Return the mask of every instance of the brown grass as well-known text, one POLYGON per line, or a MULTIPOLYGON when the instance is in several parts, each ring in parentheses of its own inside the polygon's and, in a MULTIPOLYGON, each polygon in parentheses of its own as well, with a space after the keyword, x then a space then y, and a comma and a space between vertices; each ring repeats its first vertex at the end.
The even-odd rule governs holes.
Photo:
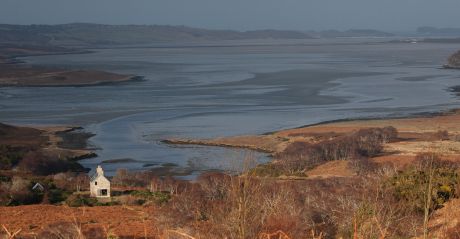
POLYGON ((307 171, 306 174, 310 178, 318 178, 339 177, 351 177, 356 175, 356 174, 350 167, 348 161, 342 160, 335 160, 337 161, 333 161, 325 163, 316 167, 311 170, 307 171))
POLYGON ((434 238, 456 239, 460 237, 460 199, 455 199, 447 203, 446 203, 444 207, 436 211, 433 216, 430 222, 429 229, 431 231, 430 236, 434 238))
POLYGON ((88 231, 94 228, 99 228, 107 230, 120 237, 130 237, 143 238, 146 234, 148 239, 158 234, 153 226, 153 218, 156 215, 154 209, 149 207, 134 206, 130 207, 121 206, 99 207, 90 207, 72 208, 64 206, 40 205, 27 205, 29 206, 5 207, 0 207, 0 225, 4 225, 11 232, 20 230, 19 236, 30 236, 37 235, 57 225, 64 224, 73 225, 78 224, 82 231, 88 231))

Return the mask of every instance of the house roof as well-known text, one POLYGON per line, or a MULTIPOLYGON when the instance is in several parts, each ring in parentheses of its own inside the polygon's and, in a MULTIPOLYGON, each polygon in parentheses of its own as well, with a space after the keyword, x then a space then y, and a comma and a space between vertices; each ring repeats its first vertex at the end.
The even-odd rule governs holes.
POLYGON ((96 173, 95 173, 90 177, 90 181, 92 181, 96 180, 99 175, 96 173))
POLYGON ((100 180, 104 181, 104 180, 110 183, 110 180, 103 175, 95 174, 94 175, 90 177, 90 182, 93 182, 97 180, 102 181, 100 180))
POLYGON ((44 186, 39 183, 36 183, 32 188, 32 190, 36 190, 37 189, 43 191, 45 189, 44 186))

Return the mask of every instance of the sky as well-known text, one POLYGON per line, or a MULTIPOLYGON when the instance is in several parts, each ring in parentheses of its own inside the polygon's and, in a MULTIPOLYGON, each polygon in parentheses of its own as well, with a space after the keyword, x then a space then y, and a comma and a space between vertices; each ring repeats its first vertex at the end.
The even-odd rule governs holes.
POLYGON ((421 26, 448 27, 460 27, 460 0, 0 0, 0 23, 17 24, 55 24, 81 22, 111 24, 138 24, 183 25, 213 29, 225 29, 244 30, 267 29, 311 30, 335 29, 339 30, 356 29, 374 29, 392 31, 409 31, 421 26))

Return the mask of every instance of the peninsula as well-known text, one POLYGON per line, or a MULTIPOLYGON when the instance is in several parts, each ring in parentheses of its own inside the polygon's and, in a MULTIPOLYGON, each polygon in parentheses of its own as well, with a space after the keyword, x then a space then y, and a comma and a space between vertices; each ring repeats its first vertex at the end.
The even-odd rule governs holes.
POLYGON ((32 66, 21 62, 16 58, 23 56, 45 55, 62 54, 69 54, 86 53, 86 51, 50 46, 18 45, 10 44, 0 44, 0 87, 13 86, 29 86, 33 87, 42 86, 52 87, 59 86, 91 86, 96 85, 118 83, 137 79, 140 78, 133 75, 125 75, 96 70, 65 69, 53 67, 32 66))
POLYGON ((445 68, 454 69, 460 69, 460 51, 457 52, 449 57, 448 59, 448 63, 445 66, 445 68))

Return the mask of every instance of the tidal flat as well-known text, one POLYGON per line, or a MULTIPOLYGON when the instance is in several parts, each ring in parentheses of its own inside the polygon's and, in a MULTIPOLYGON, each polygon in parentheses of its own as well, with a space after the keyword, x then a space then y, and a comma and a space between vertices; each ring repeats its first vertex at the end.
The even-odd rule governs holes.
MULTIPOLYGON (((91 49, 92 53, 81 54, 23 57, 19 59, 34 66, 59 67, 86 70, 100 70, 117 74, 142 76, 144 80, 115 85, 104 85, 89 87, 5 87, 0 89, 0 121, 17 124, 81 125, 88 132, 95 134, 89 141, 97 150, 98 157, 80 162, 86 167, 92 168, 106 160, 129 158, 136 161, 104 165, 110 176, 119 167, 142 171, 145 164, 159 165, 173 162, 178 170, 190 172, 191 177, 207 170, 231 170, 245 153, 239 150, 201 146, 173 146, 161 143, 163 139, 178 138, 200 139, 264 133, 327 121, 349 118, 407 116, 423 112, 434 112, 459 107, 458 98, 448 89, 458 84, 459 71, 441 69, 448 56, 459 48, 460 44, 424 43, 411 44, 390 42, 386 39, 338 39, 265 42, 261 44, 238 41, 216 44, 157 46, 103 49, 91 49)), ((256 153, 260 162, 270 161, 265 153, 256 153)))

